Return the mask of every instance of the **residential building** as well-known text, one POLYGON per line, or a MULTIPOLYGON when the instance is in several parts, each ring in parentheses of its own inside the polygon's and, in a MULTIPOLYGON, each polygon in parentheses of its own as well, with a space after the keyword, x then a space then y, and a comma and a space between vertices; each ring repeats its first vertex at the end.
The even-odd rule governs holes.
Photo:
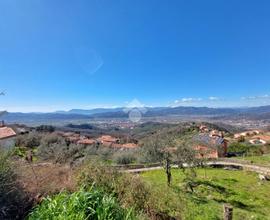
POLYGON ((14 146, 15 141, 14 138, 16 137, 16 133, 11 127, 7 127, 4 123, 5 122, 1 121, 0 126, 0 147, 3 148, 7 149, 8 147, 8 149, 14 146))

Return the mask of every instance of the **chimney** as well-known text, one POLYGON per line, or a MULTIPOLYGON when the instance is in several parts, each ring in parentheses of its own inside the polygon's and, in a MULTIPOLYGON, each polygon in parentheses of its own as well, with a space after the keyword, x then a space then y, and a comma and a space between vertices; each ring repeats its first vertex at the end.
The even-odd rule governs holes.
POLYGON ((0 127, 4 127, 5 125, 4 120, 0 121, 0 127))

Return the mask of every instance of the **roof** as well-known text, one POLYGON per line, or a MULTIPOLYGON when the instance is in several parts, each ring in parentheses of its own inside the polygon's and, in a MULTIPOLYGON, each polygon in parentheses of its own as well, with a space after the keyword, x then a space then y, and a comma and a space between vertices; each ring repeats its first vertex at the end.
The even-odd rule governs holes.
POLYGON ((118 139, 113 137, 109 135, 104 135, 100 137, 99 136, 98 141, 105 142, 117 142, 118 139))
POLYGON ((91 145, 96 143, 96 141, 92 139, 82 139, 84 140, 80 140, 76 143, 78 144, 82 144, 91 145))
POLYGON ((212 136, 212 137, 207 134, 199 134, 201 135, 197 135, 193 138, 194 140, 195 141, 199 143, 199 145, 207 145, 211 147, 219 146, 223 144, 223 143, 227 141, 227 140, 224 139, 224 138, 216 136, 212 136))
POLYGON ((259 139, 269 142, 270 140, 270 136, 266 135, 257 135, 252 138, 254 139, 259 139))
POLYGON ((3 139, 12 137, 16 136, 16 134, 14 130, 12 128, 8 127, 0 127, 0 139, 3 139))
POLYGON ((235 139, 236 138, 242 136, 257 135, 261 133, 261 131, 259 130, 250 130, 248 131, 247 131, 239 133, 234 134, 235 139))
POLYGON ((138 147, 139 146, 133 143, 120 144, 109 142, 103 142, 102 145, 106 147, 117 148, 133 149, 138 147))

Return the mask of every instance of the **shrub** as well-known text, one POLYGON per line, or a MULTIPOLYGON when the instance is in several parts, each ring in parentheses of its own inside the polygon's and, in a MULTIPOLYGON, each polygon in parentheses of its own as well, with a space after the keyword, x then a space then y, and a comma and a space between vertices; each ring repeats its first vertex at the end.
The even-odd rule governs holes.
POLYGON ((230 145, 228 149, 228 152, 234 152, 232 153, 238 152, 236 153, 243 152, 247 152, 249 148, 250 147, 246 144, 244 143, 238 143, 237 142, 230 144, 230 145))
POLYGON ((257 145, 252 145, 243 143, 239 143, 235 142, 236 143, 232 143, 229 147, 228 150, 229 154, 230 152, 235 153, 243 153, 247 156, 262 155, 263 153, 263 146, 257 145))
POLYGON ((58 135, 54 133, 49 134, 45 135, 42 137, 41 144, 48 145, 56 143, 64 143, 64 139, 58 135))
POLYGON ((32 134, 22 135, 17 137, 15 141, 15 146, 17 147, 34 148, 39 146, 40 144, 41 139, 40 135, 39 135, 36 133, 30 133, 32 134))
POLYGON ((134 210, 140 211, 145 210, 148 205, 148 201, 150 194, 150 190, 146 184, 141 180, 139 176, 134 176, 129 174, 121 173, 114 169, 110 167, 100 165, 94 164, 87 164, 79 176, 79 184, 87 186, 94 184, 100 187, 108 193, 114 193, 118 198, 120 203, 125 207, 130 207, 131 205, 136 209, 134 210))
POLYGON ((111 220, 115 219, 119 220, 130 219, 130 220, 135 219, 135 217, 131 209, 123 209, 118 203, 116 199, 113 195, 104 193, 101 189, 90 188, 90 190, 88 191, 81 189, 80 191, 70 194, 64 192, 57 195, 53 197, 49 197, 44 200, 41 205, 36 208, 30 215, 28 219, 33 220, 39 219, 40 220, 46 219, 57 220, 84 220, 88 219, 95 220, 111 220))
POLYGON ((5 220, 12 219, 21 219, 27 211, 31 206, 31 202, 28 197, 28 196, 22 189, 17 180, 17 177, 13 171, 13 170, 10 163, 10 154, 6 152, 1 151, 0 154, 0 219, 7 219, 5 220))
MULTIPOLYGON (((121 205, 126 208, 133 208, 140 217, 139 219, 175 219, 168 216, 169 211, 165 208, 160 206, 159 200, 160 200, 159 194, 153 194, 151 189, 149 185, 144 182, 139 175, 133 175, 116 171, 113 167, 102 166, 102 164, 94 163, 90 163, 85 166, 79 176, 79 184, 88 187, 94 185, 99 187, 103 190, 108 193, 113 193, 116 197, 121 205), (166 218, 158 218, 159 215, 166 216, 166 218)), ((167 195, 168 192, 165 190, 163 195, 167 195)), ((173 204, 174 202, 169 204, 173 204)))
POLYGON ((50 133, 55 131, 55 127, 54 127, 50 125, 40 125, 42 126, 38 126, 36 129, 37 131, 42 132, 50 132, 50 133))
POLYGON ((134 155, 132 153, 128 152, 123 152, 125 153, 118 153, 116 156, 115 160, 117 164, 120 164, 125 165, 133 163, 136 159, 134 155))

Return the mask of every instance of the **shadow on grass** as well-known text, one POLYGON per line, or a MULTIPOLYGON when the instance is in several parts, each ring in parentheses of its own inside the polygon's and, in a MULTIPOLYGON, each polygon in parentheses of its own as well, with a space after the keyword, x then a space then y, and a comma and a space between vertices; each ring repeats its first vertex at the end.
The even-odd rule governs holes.
MULTIPOLYGON (((232 205, 233 207, 248 211, 252 210, 258 212, 258 211, 255 205, 248 204, 243 200, 235 198, 240 196, 240 194, 235 191, 231 189, 229 189, 219 184, 209 180, 197 180, 192 183, 194 191, 193 192, 182 187, 177 186, 173 186, 172 189, 177 193, 181 193, 185 194, 190 201, 196 204, 206 204, 210 202, 210 201, 214 201, 221 204, 228 203, 232 205)), ((236 179, 227 178, 229 179, 224 179, 225 181, 233 183, 238 182, 236 179)))
POLYGON ((196 181, 197 186, 202 186, 207 187, 207 188, 212 190, 213 191, 217 192, 225 196, 228 196, 235 195, 235 192, 229 189, 225 188, 225 187, 210 181, 206 180, 200 180, 196 181))
POLYGON ((238 180, 230 178, 223 178, 225 179, 221 179, 229 183, 234 183, 238 182, 238 180))
MULTIPOLYGON (((208 181, 202 180, 198 180, 200 181, 197 181, 198 186, 203 186, 208 188, 209 191, 210 189, 213 193, 216 192, 222 195, 223 198, 217 198, 213 197, 213 200, 219 203, 230 203, 232 206, 249 211, 252 210, 256 210, 256 207, 253 205, 249 205, 240 200, 230 199, 230 196, 236 196, 239 194, 234 191, 230 189, 225 188, 225 187, 215 183, 208 181)), ((231 179, 227 179, 233 182, 237 182, 237 180, 231 179)))

